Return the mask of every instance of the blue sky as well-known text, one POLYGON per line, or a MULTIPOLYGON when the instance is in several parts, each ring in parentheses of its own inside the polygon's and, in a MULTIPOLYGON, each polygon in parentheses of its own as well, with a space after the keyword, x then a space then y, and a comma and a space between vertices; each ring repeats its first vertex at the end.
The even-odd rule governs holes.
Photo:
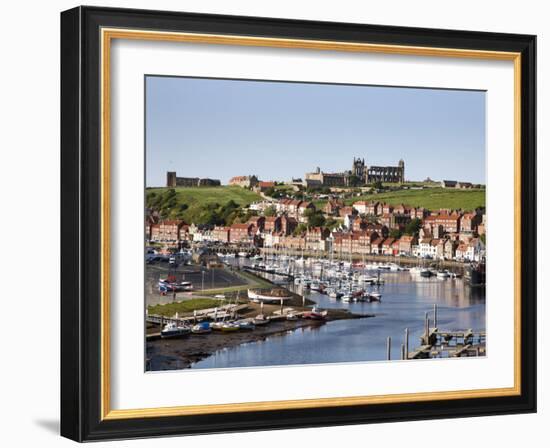
POLYGON ((401 157, 405 162, 405 176, 407 180, 422 180, 430 176, 433 180, 450 179, 485 183, 485 127, 486 119, 485 92, 389 87, 339 85, 161 77, 147 76, 146 81, 146 186, 165 186, 167 171, 176 171, 178 176, 216 178, 225 183, 233 176, 255 174, 263 180, 288 180, 299 177, 319 166, 325 172, 335 172, 351 169, 353 157, 363 157, 367 165, 396 165, 401 157))

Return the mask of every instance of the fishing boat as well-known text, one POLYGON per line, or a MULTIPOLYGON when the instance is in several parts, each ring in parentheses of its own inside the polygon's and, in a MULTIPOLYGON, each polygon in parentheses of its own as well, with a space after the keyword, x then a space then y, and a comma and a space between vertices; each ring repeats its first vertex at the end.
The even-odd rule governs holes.
POLYGON ((183 325, 178 325, 173 322, 168 322, 164 327, 161 332, 161 338, 165 339, 170 338, 175 338, 184 336, 188 335, 191 331, 190 327, 183 325))
POLYGON ((298 316, 296 314, 292 313, 288 313, 286 316, 286 320, 290 321, 294 321, 298 320, 298 316))
POLYGON ((209 324, 211 329, 214 330, 221 330, 224 323, 223 321, 215 321, 217 322, 212 322, 209 324))
POLYGON ((329 312, 326 310, 321 311, 321 310, 315 307, 312 310, 303 314, 303 317, 307 319, 318 320, 324 320, 329 312))
POLYGON ((225 322, 221 327, 221 331, 226 332, 232 332, 240 330, 240 328, 241 328, 239 324, 235 322, 225 322))
POLYGON ((262 314, 258 314, 253 320, 253 322, 256 326, 263 325, 269 323, 269 318, 266 316, 262 314))
POLYGON ((360 275, 358 278, 359 281, 365 283, 374 283, 377 281, 377 277, 375 276, 364 275, 360 275))
POLYGON ((382 296, 380 293, 376 292, 370 292, 369 294, 368 292, 369 301, 374 302, 380 302, 382 297, 382 296))
POLYGON ((212 329, 210 328, 210 324, 207 322, 202 322, 195 325, 191 328, 191 332, 194 334, 206 334, 211 333, 212 329))
POLYGON ((247 319, 243 319, 245 320, 240 320, 236 322, 241 330, 254 330, 255 328, 255 324, 253 320, 247 319))
POLYGON ((350 302, 352 299, 351 295, 347 294, 341 297, 341 301, 344 303, 350 303, 350 302))
POLYGON ((420 276, 426 278, 428 278, 434 275, 432 271, 424 268, 420 272, 420 276))
POLYGON ((246 252, 238 252, 238 256, 240 257, 244 257, 244 258, 248 257, 248 253, 246 252))
POLYGON ((255 302, 274 302, 276 303, 292 299, 291 293, 286 290, 282 288, 274 288, 270 289, 248 289, 248 298, 255 302))
POLYGON ((448 271, 444 270, 442 271, 438 271, 436 275, 439 278, 446 278, 450 277, 450 275, 448 271))
POLYGON ((338 299, 338 297, 339 299, 342 295, 343 294, 333 289, 332 289, 328 291, 328 294, 330 298, 338 299))

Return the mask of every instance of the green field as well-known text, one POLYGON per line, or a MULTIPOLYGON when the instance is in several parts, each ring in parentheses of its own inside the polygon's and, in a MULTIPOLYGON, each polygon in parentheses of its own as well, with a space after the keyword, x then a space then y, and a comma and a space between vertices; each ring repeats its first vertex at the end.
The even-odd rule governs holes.
POLYGON ((434 210, 442 208, 461 209, 469 211, 479 207, 485 207, 485 190, 479 189, 468 190, 436 188, 428 188, 421 190, 403 190, 374 194, 363 195, 345 201, 346 205, 350 205, 355 202, 363 200, 368 201, 376 201, 385 202, 392 205, 396 205, 403 204, 416 207, 424 207, 430 210, 434 210))
MULTIPOLYGON (((176 199, 169 207, 171 213, 177 213, 177 217, 182 219, 189 223, 201 223, 201 214, 204 210, 206 206, 217 204, 221 206, 226 204, 230 201, 234 201, 242 207, 248 205, 253 202, 262 199, 260 195, 247 189, 236 186, 222 186, 218 187, 177 187, 173 189, 176 191, 176 199), (181 212, 181 206, 188 206, 185 210, 181 212)), ((148 207, 155 198, 151 199, 151 192, 158 197, 158 195, 164 195, 168 192, 169 188, 148 188, 146 192, 148 207)))

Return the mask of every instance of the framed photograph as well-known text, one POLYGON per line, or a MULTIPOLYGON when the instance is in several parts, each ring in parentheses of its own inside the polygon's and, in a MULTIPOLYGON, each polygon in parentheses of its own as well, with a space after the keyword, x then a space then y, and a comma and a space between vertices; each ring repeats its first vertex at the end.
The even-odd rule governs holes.
POLYGON ((80 441, 536 412, 536 321, 535 36, 88 7, 80 7, 61 13, 62 322, 61 435, 80 441))

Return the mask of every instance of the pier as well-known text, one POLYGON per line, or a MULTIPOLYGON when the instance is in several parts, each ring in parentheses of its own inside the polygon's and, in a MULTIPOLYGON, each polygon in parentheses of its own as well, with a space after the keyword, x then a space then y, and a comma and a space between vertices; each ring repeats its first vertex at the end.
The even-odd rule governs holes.
POLYGON ((161 315, 147 314, 146 319, 146 323, 157 324, 162 326, 168 323, 174 323, 177 325, 184 325, 195 322, 199 320, 210 319, 222 319, 227 317, 236 315, 240 311, 248 308, 249 304, 242 304, 238 305, 232 304, 228 304, 215 308, 211 308, 200 310, 196 310, 192 316, 180 317, 176 316, 172 317, 163 316, 161 315))
MULTIPOLYGON (((405 360, 418 359, 447 358, 482 356, 486 354, 486 331, 475 332, 471 329, 456 331, 444 330, 437 327, 437 305, 434 304, 433 311, 433 327, 430 327, 430 319, 428 311, 425 313, 424 332, 420 338, 420 346, 409 352, 409 329, 405 328, 405 335, 401 350, 401 359, 405 360)), ((390 349, 388 346, 388 360, 391 360, 390 349)), ((388 338, 388 345, 391 345, 391 338, 388 338)))
POLYGON ((276 270, 257 267, 251 266, 247 266, 243 267, 244 272, 245 271, 249 271, 258 272, 275 275, 288 278, 289 279, 294 279, 295 277, 293 274, 276 271, 276 270))

